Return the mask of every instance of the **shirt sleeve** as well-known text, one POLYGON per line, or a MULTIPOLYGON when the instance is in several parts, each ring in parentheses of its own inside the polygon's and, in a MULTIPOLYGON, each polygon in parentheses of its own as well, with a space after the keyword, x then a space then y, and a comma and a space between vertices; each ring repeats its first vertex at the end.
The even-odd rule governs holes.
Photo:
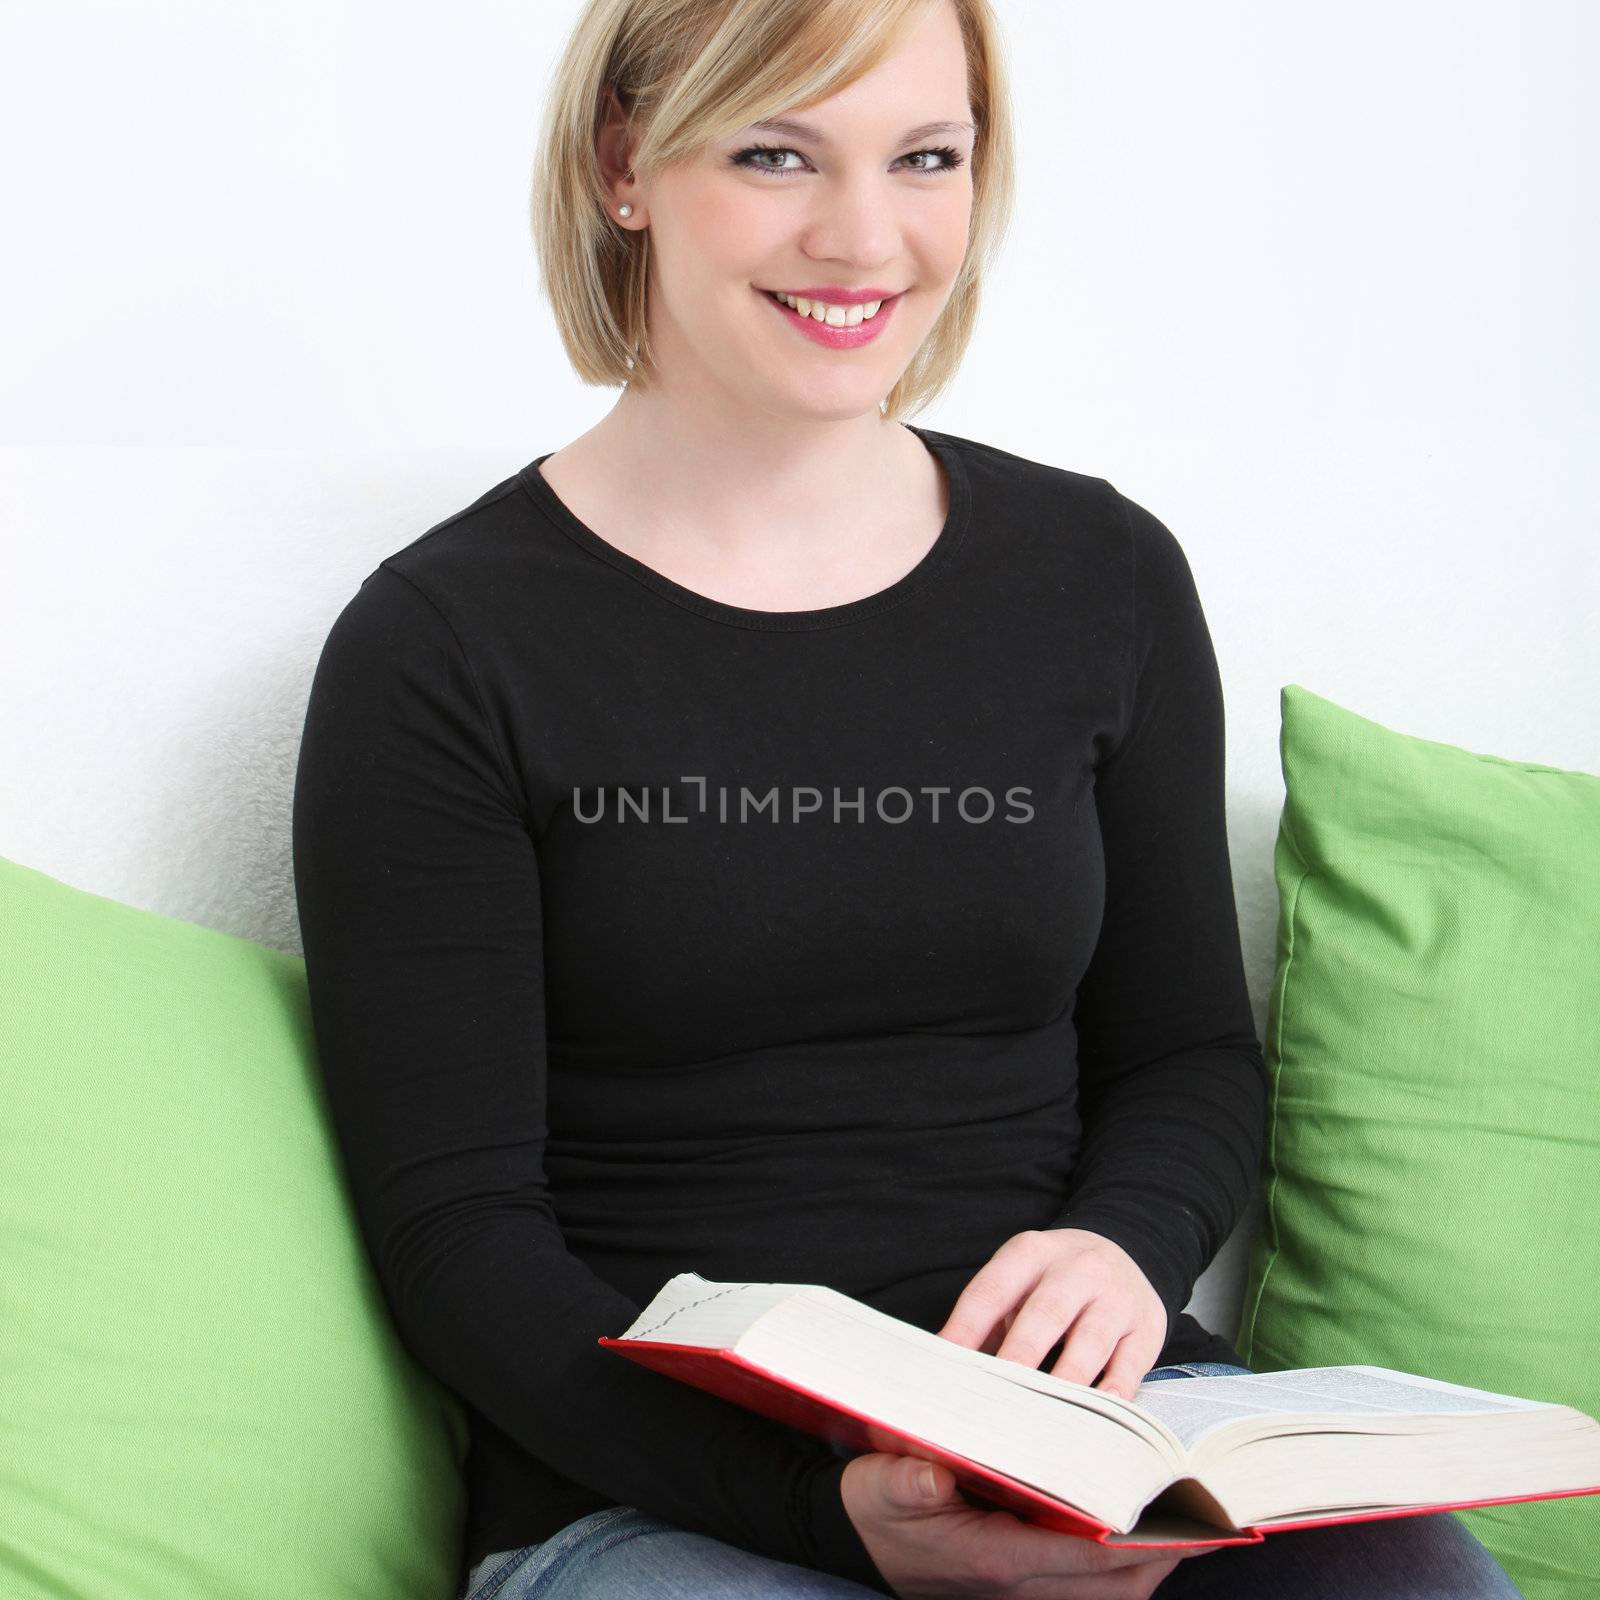
POLYGON ((621 1334, 642 1309, 567 1250, 545 1174, 546 1060, 540 873, 525 797, 487 714, 472 667, 445 612, 418 584, 380 565, 335 620, 315 670, 298 759, 291 826, 294 873, 317 1055, 355 1214, 399 1335, 418 1362, 538 1459, 591 1491, 757 1553, 846 1577, 889 1594, 841 1501, 842 1460, 823 1442, 600 1349, 597 1336, 621 1334))
POLYGON ((1244 974, 1226 828, 1224 704, 1213 646, 1187 559, 1170 529, 1143 508, 1117 494, 1132 544, 1133 588, 1129 702, 1120 737, 1097 769, 1095 793, 1105 864, 1105 903, 1101 932, 1075 1001, 1083 1143, 1056 1226, 1090 1230, 1115 1241, 1138 1263, 1168 1310, 1168 1331, 1248 1203, 1264 1144, 1267 1077, 1244 974))

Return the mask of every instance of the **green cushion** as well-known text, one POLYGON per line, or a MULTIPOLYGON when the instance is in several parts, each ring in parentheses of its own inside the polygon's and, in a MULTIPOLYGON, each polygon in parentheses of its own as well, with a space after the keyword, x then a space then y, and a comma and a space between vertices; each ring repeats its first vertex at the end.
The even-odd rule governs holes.
MULTIPOLYGON (((1328 1363, 1374 1363, 1600 1412, 1600 792, 1595 775, 1481 754, 1392 731, 1293 684, 1281 690, 1281 750, 1286 797, 1274 854, 1280 913, 1266 1049, 1273 1089, 1263 1174, 1264 1222, 1252 1245, 1238 1349, 1259 1370, 1328 1363)), ((1575 1600, 1600 1594, 1600 1496, 1583 1496, 1458 1512, 1531 1600, 1575 1600)))
POLYGON ((102 898, 0 857, 0 1510, 0 1592, 10 1600, 288 1600, 448 1600, 456 1591, 464 1511, 465 1421, 454 1398, 414 1364, 399 1342, 358 1234, 320 1092, 302 960, 232 936, 102 898))

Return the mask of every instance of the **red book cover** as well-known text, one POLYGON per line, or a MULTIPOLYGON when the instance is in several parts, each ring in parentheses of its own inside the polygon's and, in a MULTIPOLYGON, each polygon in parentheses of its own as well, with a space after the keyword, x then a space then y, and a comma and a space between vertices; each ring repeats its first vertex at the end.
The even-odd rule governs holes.
POLYGON ((897 1429, 781 1377, 727 1348, 715 1349, 664 1341, 602 1337, 597 1342, 637 1363, 843 1448, 913 1455, 945 1465, 969 1498, 1014 1514, 1030 1523, 1104 1544, 1145 1548, 1184 1548, 1195 1545, 1260 1543, 1268 1533, 1309 1527, 1431 1513, 1468 1507, 1600 1492, 1600 1485, 1549 1493, 1477 1499, 1397 1509, 1371 1509, 1245 1528, 1230 1538, 1226 1530, 1211 1526, 1193 1536, 1153 1537, 1124 1534, 1022 1482, 953 1453, 927 1439, 897 1429))

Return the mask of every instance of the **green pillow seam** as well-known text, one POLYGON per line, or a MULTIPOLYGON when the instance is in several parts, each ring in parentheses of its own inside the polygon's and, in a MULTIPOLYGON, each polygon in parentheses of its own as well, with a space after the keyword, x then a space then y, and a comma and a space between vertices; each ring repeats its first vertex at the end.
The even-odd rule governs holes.
POLYGON ((1277 981, 1275 1026, 1273 1038, 1273 1060, 1271 1068, 1269 1121, 1264 1158, 1270 1174, 1264 1202, 1262 1224, 1264 1264, 1251 1305, 1244 1314, 1239 1341, 1253 1354, 1255 1326, 1271 1271, 1281 1253, 1281 1238, 1275 1204, 1280 1172, 1276 1158, 1276 1138, 1280 1114, 1280 1082, 1283 1066, 1283 1032, 1290 976, 1294 963, 1296 913, 1301 890, 1312 874, 1305 855, 1294 842, 1287 804, 1280 818, 1281 834, 1302 866, 1284 910, 1285 955, 1277 981))

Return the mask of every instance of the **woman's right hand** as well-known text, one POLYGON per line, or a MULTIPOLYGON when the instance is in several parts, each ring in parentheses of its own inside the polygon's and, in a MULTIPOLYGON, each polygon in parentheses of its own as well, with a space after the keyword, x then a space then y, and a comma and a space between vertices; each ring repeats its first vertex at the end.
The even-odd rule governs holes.
POLYGON ((846 1510, 875 1564, 901 1600, 981 1600, 1146 1600, 1183 1557, 1211 1553, 1222 1545, 1203 1545, 1178 1552, 1107 1545, 1028 1524, 1008 1512, 978 1510, 961 1496, 952 1473, 940 1464, 898 1454, 871 1452, 850 1459, 841 1477, 841 1493, 846 1510), (924 1471, 934 1474, 935 1493, 925 1495, 918 1480, 924 1471))

